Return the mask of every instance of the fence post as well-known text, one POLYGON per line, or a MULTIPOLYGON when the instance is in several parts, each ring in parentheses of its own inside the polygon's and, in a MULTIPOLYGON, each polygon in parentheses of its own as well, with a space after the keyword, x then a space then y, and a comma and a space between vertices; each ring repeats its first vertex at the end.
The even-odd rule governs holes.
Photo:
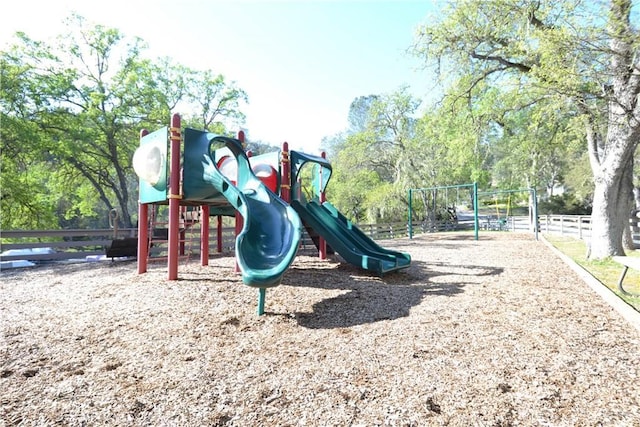
POLYGON ((412 239, 413 235, 412 224, 412 189, 409 189, 408 192, 409 199, 408 214, 408 235, 409 239, 412 239))
POLYGON ((474 239, 477 241, 479 238, 479 214, 478 209, 479 211, 478 198, 478 186, 477 182, 473 182, 473 197, 474 219, 474 239))
POLYGON ((582 234, 582 216, 578 216, 578 236, 581 241, 583 237, 582 234))
POLYGON ((545 215, 545 232, 548 233, 549 233, 549 214, 545 215))

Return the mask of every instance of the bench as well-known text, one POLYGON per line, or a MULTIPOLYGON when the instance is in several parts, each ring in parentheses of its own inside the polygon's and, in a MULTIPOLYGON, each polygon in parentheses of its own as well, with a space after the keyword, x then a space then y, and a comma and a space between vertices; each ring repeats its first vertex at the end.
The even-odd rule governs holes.
POLYGON ((640 297, 640 294, 630 292, 624 289, 623 284, 624 279, 629 268, 640 271, 640 258, 636 257, 622 256, 613 256, 612 259, 617 262, 623 265, 623 270, 617 284, 619 291, 624 294, 628 296, 636 297, 640 297))
POLYGON ((107 258, 111 258, 120 257, 136 257, 137 255, 138 238, 136 237, 131 238, 117 239, 112 241, 110 246, 107 247, 105 254, 107 258))

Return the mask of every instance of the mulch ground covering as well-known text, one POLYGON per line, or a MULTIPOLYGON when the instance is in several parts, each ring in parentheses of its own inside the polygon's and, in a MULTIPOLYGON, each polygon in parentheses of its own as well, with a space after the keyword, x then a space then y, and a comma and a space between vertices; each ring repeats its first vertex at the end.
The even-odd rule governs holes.
POLYGON ((0 425, 228 426, 411 426, 434 425, 465 426, 554 425, 640 426, 640 333, 629 325, 546 246, 527 235, 508 233, 482 233, 478 242, 466 234, 437 234, 380 242, 385 246, 412 254, 411 268, 378 279, 335 259, 322 261, 309 256, 299 256, 278 287, 267 291, 266 315, 256 316, 257 290, 242 285, 229 256, 213 256, 208 267, 201 267, 196 260, 180 265, 178 281, 166 281, 166 265, 151 265, 149 273, 137 275, 135 262, 52 265, 0 271, 0 425))

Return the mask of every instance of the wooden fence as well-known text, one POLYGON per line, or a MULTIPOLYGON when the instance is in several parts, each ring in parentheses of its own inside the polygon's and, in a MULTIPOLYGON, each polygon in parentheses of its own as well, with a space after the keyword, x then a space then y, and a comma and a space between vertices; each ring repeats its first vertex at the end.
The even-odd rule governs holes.
MULTIPOLYGON (((104 255, 114 239, 136 238, 137 229, 118 229, 116 236, 113 229, 86 230, 69 229, 65 230, 17 231, 1 231, 0 261, 26 260, 33 261, 54 261, 76 259, 86 259, 87 257, 104 255), (32 249, 28 255, 11 253, 11 250, 32 249)), ((545 215, 538 218, 539 232, 560 235, 572 236, 587 241, 591 234, 591 216, 575 215, 545 215)), ((358 224, 359 228, 372 239, 379 240, 399 238, 408 236, 408 226, 406 222, 396 222, 383 224, 358 224)), ((412 224, 413 233, 438 232, 456 230, 473 230, 473 220, 457 222, 454 227, 449 224, 442 224, 435 227, 419 222, 412 224)), ((183 233, 181 243, 187 256, 199 254, 199 224, 183 233)), ((529 232, 531 227, 528 216, 513 216, 505 219, 504 226, 499 229, 505 231, 529 232)), ((222 252, 232 251, 235 243, 234 227, 223 227, 222 232, 222 252)), ((152 256, 166 256, 166 238, 157 235, 153 240, 152 256)), ((629 220, 635 242, 640 242, 640 221, 636 215, 629 220)), ((315 251, 315 246, 310 236, 305 232, 301 244, 301 251, 315 251)), ((210 253, 217 253, 217 230, 214 224, 210 230, 210 253)), ((491 221, 480 218, 480 233, 488 232, 494 228, 482 225, 491 221)))
POLYGON ((90 256, 104 255, 106 247, 110 246, 114 238, 120 239, 130 237, 135 237, 138 229, 119 229, 116 237, 113 230, 107 229, 88 230, 84 229, 66 229, 64 230, 40 230, 36 231, 16 230, 3 230, 0 235, 1 239, 0 248, 3 253, 0 257, 0 261, 22 260, 27 259, 31 261, 44 261, 65 260, 90 256), (28 255, 20 254, 24 248, 32 250, 28 255), (51 249, 50 252, 44 249, 51 249))
POLYGON ((559 235, 565 235, 578 238, 578 239, 585 240, 589 239, 591 235, 591 216, 573 215, 546 215, 539 217, 539 222, 540 232, 545 233, 559 235))
MULTIPOLYGON (((591 215, 543 215, 538 217, 538 222, 539 232, 542 233, 574 237, 583 240, 589 240, 591 236, 591 215)), ((509 231, 521 231, 528 230, 530 226, 529 218, 525 216, 514 216, 507 219, 505 229, 509 231)), ((640 218, 635 214, 630 217, 629 222, 633 239, 636 243, 640 242, 640 218)))
MULTIPOLYGON (((104 255, 114 240, 137 237, 137 229, 119 228, 116 236, 113 229, 83 230, 75 229, 30 231, 20 230, 0 231, 0 262, 22 260, 41 262, 47 261, 78 260, 104 255), (28 254, 24 254, 24 249, 30 250, 28 254)), ((366 234, 375 240, 397 238, 407 236, 407 224, 403 222, 385 224, 363 224, 358 227, 366 234)), ((186 255, 199 255, 199 225, 197 224, 182 233, 180 243, 186 255)), ((166 256, 167 241, 166 236, 166 229, 158 229, 154 234, 152 241, 151 256, 159 257, 166 256)), ((234 227, 222 227, 222 252, 232 251, 235 244, 234 227)), ((210 229, 209 253, 217 253, 217 227, 213 224, 210 229)), ((305 232, 301 244, 301 250, 315 251, 315 246, 310 236, 305 232)))

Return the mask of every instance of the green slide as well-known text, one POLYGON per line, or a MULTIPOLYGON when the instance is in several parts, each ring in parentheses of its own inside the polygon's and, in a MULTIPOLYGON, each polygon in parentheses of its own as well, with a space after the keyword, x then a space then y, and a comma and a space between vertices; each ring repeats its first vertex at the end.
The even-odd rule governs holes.
POLYGON ((292 182, 292 200, 291 205, 306 225, 310 227, 326 240, 328 244, 348 262, 361 268, 372 271, 381 276, 386 273, 409 267, 411 259, 409 254, 391 250, 381 247, 344 216, 329 202, 319 203, 319 196, 325 189, 329 181, 332 171, 331 165, 326 159, 291 150, 292 182), (307 201, 304 195, 303 183, 310 175, 313 181, 306 188, 313 192, 312 200, 307 201), (304 172, 308 165, 313 167, 309 173, 304 172))
POLYGON ((345 217, 332 205, 328 202, 320 203, 316 200, 306 202, 301 200, 295 200, 290 204, 298 213, 304 222, 320 234, 333 249, 337 252, 348 262, 364 269, 372 271, 381 276, 386 273, 409 267, 411 259, 409 254, 383 248, 365 234, 355 225, 345 217))
POLYGON ((283 274, 295 258, 301 237, 301 220, 293 209, 267 188, 253 172, 248 159, 239 140, 206 133, 201 137, 209 138, 209 149, 202 159, 203 179, 221 193, 243 218, 243 228, 236 238, 236 258, 242 274, 243 282, 247 285, 263 289, 279 285, 283 274), (216 149, 225 146, 230 150, 237 162, 237 182, 233 182, 221 173, 216 162, 216 149))
POLYGON ((325 158, 311 155, 291 150, 291 205, 302 219, 306 226, 310 227, 325 239, 327 243, 349 263, 361 268, 372 271, 381 276, 386 273, 409 267, 411 256, 405 253, 394 251, 381 247, 344 216, 329 202, 320 203, 319 198, 326 188, 332 173, 331 165, 325 158), (310 201, 303 195, 310 190, 311 192, 310 201), (311 181, 305 188, 305 183, 311 176, 311 181))

